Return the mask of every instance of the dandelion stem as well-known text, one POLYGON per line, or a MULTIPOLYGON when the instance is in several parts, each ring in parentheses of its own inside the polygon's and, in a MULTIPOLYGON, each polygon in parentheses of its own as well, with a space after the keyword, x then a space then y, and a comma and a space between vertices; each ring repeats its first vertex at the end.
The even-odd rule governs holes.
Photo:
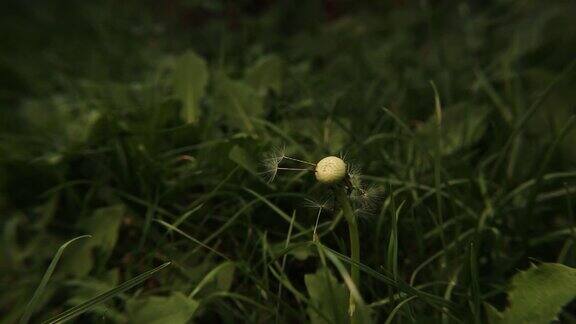
MULTIPOLYGON (((349 229, 350 242, 351 258, 355 263, 360 263, 360 250, 359 235, 356 217, 353 212, 346 190, 343 186, 337 186, 335 189, 337 199, 343 211, 343 213, 347 221, 349 229)), ((356 304, 353 298, 352 294, 350 294, 349 305, 349 311, 351 322, 353 324, 358 323, 358 316, 356 310, 356 304)), ((351 277, 358 290, 360 289, 360 274, 359 267, 354 264, 351 267, 351 277)))

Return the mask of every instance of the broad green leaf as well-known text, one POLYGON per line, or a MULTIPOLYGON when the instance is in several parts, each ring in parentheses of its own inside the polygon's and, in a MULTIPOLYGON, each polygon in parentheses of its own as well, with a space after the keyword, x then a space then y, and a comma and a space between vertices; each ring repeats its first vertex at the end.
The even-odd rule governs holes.
MULTIPOLYGON (((489 111, 488 107, 484 107, 461 105, 454 105, 442 111, 441 132, 441 153, 444 155, 449 155, 476 143, 482 137, 486 130, 487 126, 487 118, 489 111)), ((418 131, 421 141, 426 147, 433 148, 436 138, 436 129, 437 125, 435 113, 429 119, 418 131)))
POLYGON ((66 147, 73 147, 74 145, 83 143, 88 140, 95 126, 102 116, 101 112, 95 109, 85 102, 77 100, 74 96, 55 95, 47 99, 29 100, 24 101, 21 109, 30 130, 39 134, 43 133, 48 134, 53 138, 58 140, 59 144, 58 150, 54 151, 52 146, 44 147, 44 155, 36 158, 38 158, 52 164, 60 162, 62 155, 62 149, 66 147))
MULTIPOLYGON (((292 256, 298 260, 303 261, 309 258, 309 257, 317 255, 316 250, 313 246, 308 245, 304 245, 289 250, 286 254, 292 256)), ((271 248, 274 254, 278 254, 283 253, 286 247, 284 242, 281 243, 273 244, 272 243, 271 248)))
POLYGON ((283 62, 278 56, 272 55, 261 57, 252 67, 250 67, 246 73, 246 81, 261 95, 265 95, 269 89, 277 93, 281 93, 282 88, 283 68, 283 62))
POLYGON ((304 279, 307 290, 310 297, 309 302, 310 304, 307 310, 312 323, 316 324, 337 323, 346 323, 348 320, 348 293, 344 284, 338 282, 327 268, 320 268, 316 273, 305 275, 304 279))
POLYGON ((345 129, 350 129, 351 123, 349 119, 345 118, 339 118, 336 120, 332 118, 328 118, 320 122, 316 119, 312 118, 295 118, 288 120, 284 120, 280 123, 280 127, 288 133, 293 134, 299 138, 305 138, 316 144, 316 146, 325 148, 329 152, 340 152, 345 149, 346 144, 350 139, 350 134, 345 129))
POLYGON ((194 298, 200 291, 204 291, 207 286, 211 288, 215 287, 216 291, 228 291, 232 284, 234 278, 235 268, 235 264, 230 261, 226 261, 211 270, 198 284, 195 288, 190 294, 189 297, 194 298))
POLYGON ((116 244, 121 223, 125 210, 122 205, 101 208, 96 210, 93 215, 81 222, 80 226, 86 234, 92 235, 92 239, 81 242, 78 247, 74 247, 70 256, 63 261, 63 272, 73 275, 77 277, 81 277, 89 273, 94 264, 94 259, 93 250, 96 249, 105 256, 110 255, 116 244))
POLYGON ((101 208, 96 210, 93 215, 84 222, 83 221, 82 227, 94 237, 90 240, 85 242, 90 242, 94 247, 98 247, 106 251, 111 251, 116 244, 120 225, 125 212, 124 206, 120 205, 101 208))
POLYGON ((183 294, 179 292, 175 292, 166 297, 157 296, 153 296, 138 300, 132 300, 127 303, 127 307, 131 323, 150 324, 161 324, 165 323, 178 324, 186 324, 194 314, 199 304, 197 301, 188 298, 183 294))
POLYGON ((218 273, 217 277, 216 278, 216 283, 218 290, 223 291, 227 291, 231 288, 234 278, 235 271, 236 267, 234 263, 232 262, 226 262, 222 268, 218 273))
POLYGON ((232 80, 225 76, 221 75, 217 80, 215 85, 216 89, 215 107, 219 113, 223 115, 226 119, 227 124, 232 127, 245 131, 247 133, 254 135, 256 130, 253 120, 253 118, 261 118, 264 114, 263 98, 251 87, 244 82, 232 80))
POLYGON ((76 277, 81 277, 85 276, 90 272, 94 265, 94 262, 92 254, 92 247, 90 243, 81 244, 70 253, 70 257, 66 258, 62 263, 62 273, 76 277))
POLYGON ((328 252, 319 244, 317 246, 321 255, 325 254, 325 255, 336 268, 344 282, 346 288, 354 303, 354 308, 351 308, 349 303, 349 311, 354 311, 352 322, 359 324, 372 324, 372 318, 371 309, 367 307, 359 290, 355 283, 353 282, 350 274, 343 263, 335 254, 328 252))
POLYGON ((200 115, 200 99, 204 96, 206 86, 208 82, 209 74, 205 60, 193 52, 189 51, 178 58, 174 67, 174 76, 173 74, 175 96, 183 103, 181 114, 183 120, 187 123, 194 124, 198 122, 200 115))
POLYGON ((512 279, 512 286, 508 298, 510 306, 505 311, 498 315, 492 311, 490 317, 491 323, 521 324, 543 324, 552 322, 563 307, 576 297, 576 269, 565 266, 561 264, 551 263, 544 263, 537 266, 533 266, 529 269, 518 273, 512 279))

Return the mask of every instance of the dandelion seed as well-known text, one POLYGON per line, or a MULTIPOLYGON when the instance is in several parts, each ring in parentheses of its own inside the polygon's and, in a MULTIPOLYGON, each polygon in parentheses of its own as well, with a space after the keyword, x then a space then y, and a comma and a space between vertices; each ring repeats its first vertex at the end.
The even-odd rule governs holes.
POLYGON ((306 199, 306 204, 308 207, 317 208, 318 210, 314 228, 313 231, 313 241, 318 243, 319 239, 319 238, 317 234, 317 229, 319 224, 319 220, 323 210, 328 208, 328 200, 323 201, 325 202, 320 203, 316 201, 310 199, 306 199))
POLYGON ((326 209, 326 210, 330 209, 329 204, 329 199, 324 200, 323 202, 319 202, 315 200, 307 198, 304 204, 302 205, 305 207, 317 209, 326 209))
POLYGON ((263 162, 265 169, 263 173, 268 178, 268 182, 272 182, 275 178, 279 170, 280 171, 313 171, 316 164, 302 160, 287 156, 286 156, 284 147, 278 149, 274 149, 271 153, 267 155, 263 162), (281 166, 279 165, 285 160, 296 162, 306 167, 301 167, 281 166))
POLYGON ((358 205, 358 213, 364 215, 371 215, 375 213, 379 208, 383 198, 384 194, 384 188, 375 186, 371 186, 367 188, 358 188, 354 190, 351 196, 352 200, 358 205))
POLYGON ((264 173, 267 177, 270 184, 275 178, 279 169, 280 164, 286 156, 285 153, 285 148, 281 147, 273 150, 264 160, 263 162, 265 169, 264 173))
POLYGON ((350 189, 357 189, 362 190, 362 188, 363 184, 362 184, 360 168, 358 165, 354 164, 348 164, 348 169, 347 169, 349 181, 352 188, 350 189))

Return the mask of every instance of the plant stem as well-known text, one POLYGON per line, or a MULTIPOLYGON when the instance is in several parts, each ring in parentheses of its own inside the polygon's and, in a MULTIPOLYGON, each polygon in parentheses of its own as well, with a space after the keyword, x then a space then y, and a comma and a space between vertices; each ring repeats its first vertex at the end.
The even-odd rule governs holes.
MULTIPOLYGON (((337 186, 335 189, 337 199, 342 209, 348 224, 350 241, 351 258, 355 263, 360 263, 360 252, 359 235, 356 217, 353 212, 346 190, 343 186, 337 186)), ((360 274, 359 267, 355 265, 351 265, 351 277, 358 290, 360 289, 360 274)), ((349 301, 350 309, 351 323, 358 323, 358 319, 354 299, 351 292, 349 301)))

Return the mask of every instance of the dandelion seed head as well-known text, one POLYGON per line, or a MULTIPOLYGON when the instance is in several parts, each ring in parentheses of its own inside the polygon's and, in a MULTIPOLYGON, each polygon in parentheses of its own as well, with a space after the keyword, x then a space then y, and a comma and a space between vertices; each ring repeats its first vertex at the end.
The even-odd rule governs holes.
POLYGON ((315 175, 317 180, 322 183, 327 184, 332 184, 337 183, 341 181, 346 177, 347 171, 347 165, 343 160, 338 157, 334 156, 328 156, 319 161, 316 166, 315 171, 315 175))

